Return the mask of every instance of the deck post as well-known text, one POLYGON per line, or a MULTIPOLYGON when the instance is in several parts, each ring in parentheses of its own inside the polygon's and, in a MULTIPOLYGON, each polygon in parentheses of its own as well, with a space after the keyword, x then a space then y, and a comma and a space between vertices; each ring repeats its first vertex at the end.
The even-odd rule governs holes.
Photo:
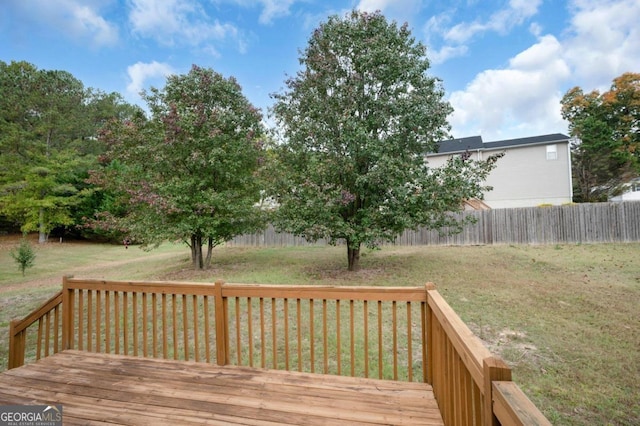
POLYGON ((228 363, 227 336, 229 327, 225 310, 223 291, 224 282, 220 280, 215 282, 214 297, 215 308, 216 350, 216 359, 218 365, 225 365, 228 363))
POLYGON ((7 369, 11 369, 24 365, 26 329, 16 333, 15 329, 21 321, 19 320, 13 320, 10 322, 9 341, 9 356, 7 369))
POLYGON ((73 349, 73 325, 74 295, 74 290, 68 288, 68 279, 74 278, 71 274, 63 277, 62 304, 62 350, 73 349))
POLYGON ((483 359, 484 385, 484 407, 483 426, 499 426, 500 423, 494 414, 493 405, 493 381, 511 381, 512 379, 511 369, 502 359, 496 356, 494 356, 483 359))
POLYGON ((433 371, 434 337, 433 326, 435 321, 432 310, 429 304, 428 297, 429 291, 437 289, 434 283, 429 282, 425 284, 425 290, 427 293, 427 301, 425 305, 426 326, 424 332, 427 336, 423 336, 423 341, 426 348, 426 355, 427 357, 425 369, 426 373, 426 383, 433 384, 433 371))

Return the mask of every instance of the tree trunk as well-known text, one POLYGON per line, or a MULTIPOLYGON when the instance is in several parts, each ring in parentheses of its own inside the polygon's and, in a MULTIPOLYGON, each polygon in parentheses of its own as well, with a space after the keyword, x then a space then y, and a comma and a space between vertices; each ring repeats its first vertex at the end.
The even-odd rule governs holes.
POLYGON ((38 241, 40 245, 47 242, 47 233, 45 232, 44 217, 44 209, 40 207, 39 214, 39 237, 38 241))
POLYGON ((358 271, 360 267, 359 265, 360 255, 360 244, 353 245, 348 242, 347 246, 348 250, 348 271, 358 271))
POLYGON ((202 252, 202 236, 198 234, 193 234, 191 237, 191 241, 192 263, 195 270, 203 269, 204 262, 202 252))
POLYGON ((207 253, 206 258, 204 263, 204 267, 208 269, 210 267, 212 258, 212 250, 214 246, 213 241, 213 240, 210 236, 208 239, 207 253))
POLYGON ((195 239, 195 235, 191 235, 189 245, 191 252, 192 265, 195 265, 196 263, 196 257, 195 244, 196 246, 195 239))

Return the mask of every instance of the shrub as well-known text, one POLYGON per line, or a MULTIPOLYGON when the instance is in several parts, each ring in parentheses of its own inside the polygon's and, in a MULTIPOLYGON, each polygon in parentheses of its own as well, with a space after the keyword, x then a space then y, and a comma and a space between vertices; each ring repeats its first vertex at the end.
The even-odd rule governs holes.
POLYGON ((23 276, 25 275, 25 270, 30 267, 34 265, 36 255, 33 249, 28 241, 26 237, 23 237, 18 248, 11 251, 11 255, 18 265, 18 266, 21 271, 23 276))

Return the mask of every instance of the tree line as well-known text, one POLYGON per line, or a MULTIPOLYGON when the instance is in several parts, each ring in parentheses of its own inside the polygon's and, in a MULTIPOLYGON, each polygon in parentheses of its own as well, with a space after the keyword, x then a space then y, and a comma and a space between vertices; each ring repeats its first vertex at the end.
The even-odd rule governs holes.
MULTIPOLYGON (((441 80, 430 75, 426 47, 415 40, 407 26, 387 21, 383 14, 352 11, 343 17, 332 16, 314 31, 300 57, 301 71, 285 81, 285 89, 273 95, 272 115, 277 128, 265 129, 262 113, 249 102, 235 79, 195 65, 187 74, 168 76, 165 86, 142 92, 147 109, 126 103, 121 95, 88 88, 67 72, 40 70, 27 62, 0 63, 0 219, 4 228, 18 227, 24 232, 38 231, 41 240, 60 233, 92 239, 128 240, 150 247, 168 240, 184 242, 190 247, 194 268, 208 268, 214 247, 238 235, 262 229, 267 223, 310 240, 346 241, 348 269, 358 270, 360 248, 390 241, 405 230, 424 227, 457 231, 465 224, 454 213, 461 210, 463 199, 480 198, 489 189, 484 182, 500 156, 478 162, 464 155, 451 158, 443 168, 429 168, 424 153, 437 151, 437 143, 449 137, 451 107, 445 100, 441 80)), ((579 149, 586 150, 589 140, 581 119, 591 110, 575 108, 569 118, 572 134, 583 139, 579 149)), ((629 160, 637 156, 637 103, 635 119, 624 138, 629 160)))
POLYGON ((106 206, 103 192, 86 182, 89 171, 96 166, 98 157, 104 153, 104 143, 98 139, 98 130, 110 120, 128 120, 141 109, 127 104, 120 95, 83 87, 83 83, 65 71, 40 70, 26 62, 12 62, 8 64, 0 61, 0 217, 5 227, 18 226, 25 232, 39 231, 39 241, 44 242, 49 234, 56 229, 64 229, 74 233, 74 225, 81 224, 83 216, 90 215, 106 206))

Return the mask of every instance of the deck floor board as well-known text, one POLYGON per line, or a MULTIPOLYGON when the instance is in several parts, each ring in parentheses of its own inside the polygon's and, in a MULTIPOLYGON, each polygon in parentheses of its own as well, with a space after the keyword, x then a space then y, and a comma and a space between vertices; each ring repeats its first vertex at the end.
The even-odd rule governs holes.
POLYGON ((411 383, 232 366, 218 366, 210 364, 93 353, 70 350, 42 359, 35 363, 3 372, 0 376, 0 404, 62 404, 65 424, 128 424, 132 425, 185 424, 229 425, 236 424, 261 426, 280 425, 326 425, 341 424, 364 425, 443 425, 442 419, 430 385, 422 383, 411 383))

